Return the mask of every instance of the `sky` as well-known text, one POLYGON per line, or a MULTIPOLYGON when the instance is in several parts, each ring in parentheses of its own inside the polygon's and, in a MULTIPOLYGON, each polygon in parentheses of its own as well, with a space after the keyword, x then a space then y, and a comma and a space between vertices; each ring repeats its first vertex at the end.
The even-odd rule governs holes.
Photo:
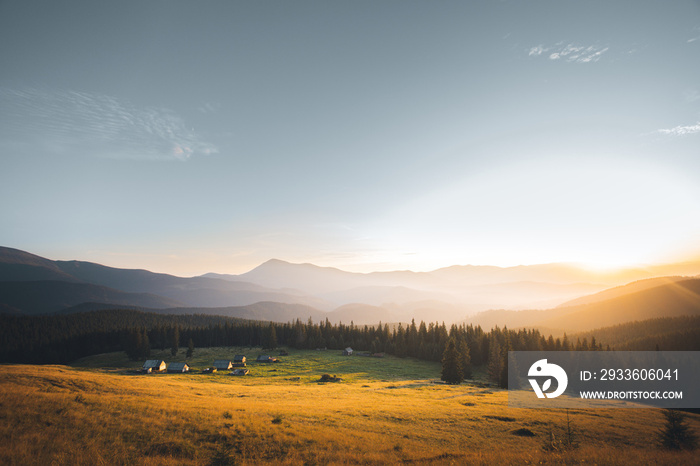
POLYGON ((699 1, 309 1, 122 1, 118 2, 3 0, 0 9, 0 244, 54 259, 76 259, 187 276, 209 272, 242 273, 272 258, 364 272, 402 269, 425 271, 457 264, 518 265, 569 261, 601 268, 696 259, 700 257, 700 7, 699 1))

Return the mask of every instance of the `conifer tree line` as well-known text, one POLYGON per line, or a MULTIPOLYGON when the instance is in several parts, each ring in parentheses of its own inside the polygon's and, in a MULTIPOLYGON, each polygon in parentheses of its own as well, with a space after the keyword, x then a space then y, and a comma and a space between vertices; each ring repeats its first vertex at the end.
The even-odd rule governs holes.
POLYGON ((331 324, 328 319, 319 323, 298 320, 287 323, 250 321, 210 315, 165 315, 128 310, 113 310, 63 315, 41 316, 20 316, 0 315, 0 361, 26 363, 67 363, 84 356, 114 351, 124 351, 135 360, 149 357, 151 349, 165 350, 169 349, 174 356, 180 347, 193 348, 239 346, 273 348, 280 346, 301 349, 325 348, 339 350, 349 346, 356 350, 374 353, 387 353, 400 357, 411 357, 439 362, 443 361, 448 343, 453 340, 460 364, 461 377, 469 378, 470 366, 488 365, 488 371, 494 381, 501 381, 505 365, 504 359, 508 351, 565 350, 598 350, 603 348, 593 337, 572 343, 565 337, 561 338, 546 337, 536 330, 515 330, 495 328, 487 332, 480 327, 464 324, 447 326, 443 323, 412 322, 406 325, 357 326, 353 324, 331 324))

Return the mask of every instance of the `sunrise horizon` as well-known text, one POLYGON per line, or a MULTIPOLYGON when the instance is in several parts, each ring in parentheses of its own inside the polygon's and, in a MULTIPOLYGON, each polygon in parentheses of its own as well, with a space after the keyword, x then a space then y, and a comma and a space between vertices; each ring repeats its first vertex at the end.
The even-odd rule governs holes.
POLYGON ((505 261, 479 262, 461 261, 434 263, 422 265, 410 261, 394 262, 351 261, 346 258, 340 261, 334 261, 318 256, 311 258, 287 257, 283 254, 261 258, 257 261, 237 262, 235 258, 227 262, 224 255, 218 257, 217 261, 207 263, 193 262, 174 256, 159 258, 127 253, 105 253, 99 254, 93 251, 58 253, 8 245, 0 245, 39 256, 50 260, 90 262, 113 268, 145 270, 184 278, 202 276, 207 274, 230 275, 242 275, 268 263, 279 262, 295 265, 310 265, 321 268, 329 268, 351 273, 366 274, 389 272, 403 272, 426 273, 453 267, 475 267, 507 269, 521 267, 552 266, 566 266, 602 276, 635 270, 682 270, 683 266, 697 266, 697 272, 679 273, 690 276, 700 274, 700 254, 689 254, 681 257, 662 259, 655 261, 624 263, 616 262, 595 262, 579 260, 505 261))

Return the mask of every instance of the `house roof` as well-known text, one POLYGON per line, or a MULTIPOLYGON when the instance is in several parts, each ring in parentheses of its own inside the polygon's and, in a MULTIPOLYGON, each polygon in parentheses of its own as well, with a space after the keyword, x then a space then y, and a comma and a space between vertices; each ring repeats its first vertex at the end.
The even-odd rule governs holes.
POLYGON ((168 366, 168 370, 174 370, 181 371, 185 369, 186 367, 189 368, 189 367, 186 363, 180 362, 173 362, 175 363, 170 363, 168 366))
POLYGON ((239 361, 244 359, 246 358, 245 355, 235 355, 233 360, 235 361, 239 361))
POLYGON ((346 351, 352 352, 354 350, 350 347, 346 347, 345 350, 346 351))
POLYGON ((161 366, 165 362, 162 360, 148 360, 144 363, 143 368, 157 368, 161 366))

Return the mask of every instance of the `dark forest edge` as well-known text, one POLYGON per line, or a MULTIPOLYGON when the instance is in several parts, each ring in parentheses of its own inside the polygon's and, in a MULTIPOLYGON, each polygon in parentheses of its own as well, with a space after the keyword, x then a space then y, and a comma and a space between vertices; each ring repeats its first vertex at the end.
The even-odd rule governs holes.
POLYGON ((487 366, 489 374, 496 381, 508 351, 569 350, 700 350, 700 317, 695 316, 655 319, 609 327, 561 338, 546 336, 537 329, 512 329, 496 327, 486 332, 479 326, 461 324, 448 327, 443 323, 380 324, 375 326, 344 324, 332 324, 327 320, 319 323, 296 321, 285 323, 251 321, 227 317, 198 314, 188 315, 164 315, 133 310, 115 309, 63 315, 23 316, 0 314, 0 363, 66 364, 79 358, 108 352, 125 351, 133 360, 148 357, 151 349, 190 347, 196 348, 238 346, 272 348, 279 346, 301 349, 329 348, 340 349, 350 346, 357 350, 441 362, 449 341, 453 340, 466 361, 464 365, 487 366))

